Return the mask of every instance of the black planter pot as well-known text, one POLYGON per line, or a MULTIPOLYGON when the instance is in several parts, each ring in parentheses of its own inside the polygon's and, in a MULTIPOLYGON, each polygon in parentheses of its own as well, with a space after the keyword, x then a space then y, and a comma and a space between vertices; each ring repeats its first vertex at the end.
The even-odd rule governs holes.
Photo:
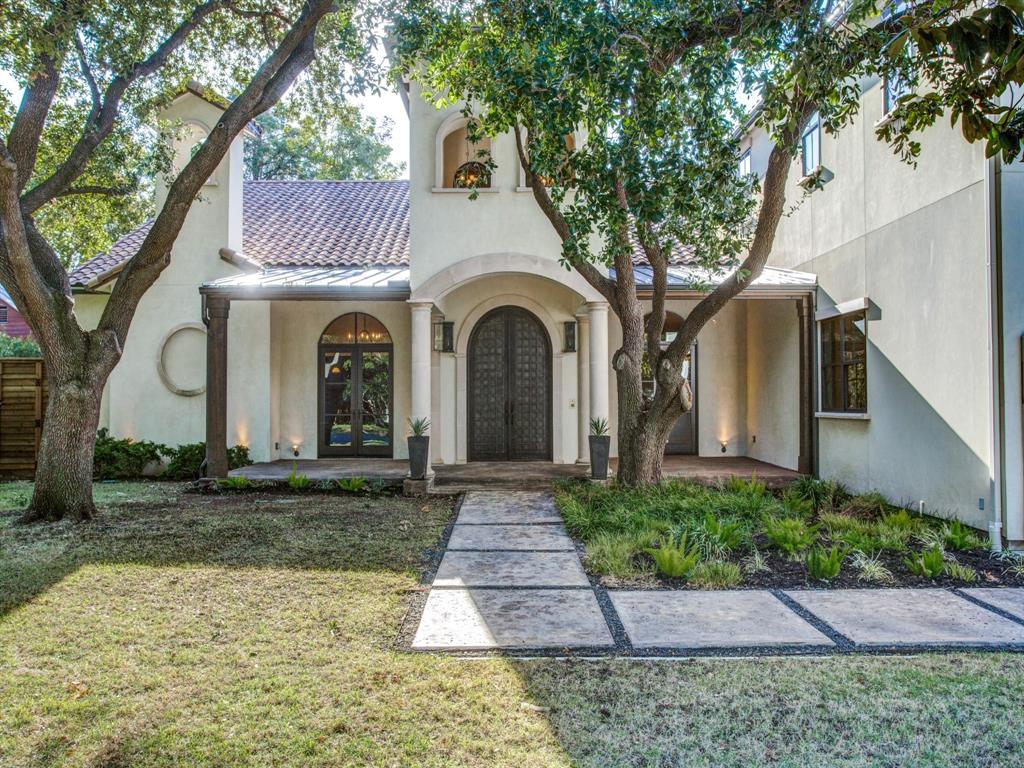
POLYGON ((409 460, 410 478, 414 480, 421 480, 425 478, 427 471, 428 456, 429 450, 429 436, 409 436, 407 440, 409 455, 409 460))
POLYGON ((608 467, 610 444, 610 436, 606 435, 602 436, 590 435, 589 440, 591 475, 592 479, 599 480, 605 480, 608 476, 608 467))

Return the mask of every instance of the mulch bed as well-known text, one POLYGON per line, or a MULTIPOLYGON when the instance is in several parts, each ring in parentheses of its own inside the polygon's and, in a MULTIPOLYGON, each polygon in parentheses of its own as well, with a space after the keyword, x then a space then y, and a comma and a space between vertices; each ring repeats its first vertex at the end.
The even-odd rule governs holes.
MULTIPOLYGON (((893 582, 884 584, 861 580, 855 567, 846 559, 837 577, 827 581, 810 579, 803 561, 795 561, 770 548, 765 537, 757 535, 755 542, 770 572, 745 573, 743 580, 735 589, 872 589, 892 587, 1024 587, 1024 576, 1007 573, 1010 562, 993 558, 986 548, 953 552, 958 562, 971 567, 978 572, 979 578, 973 582, 953 579, 944 574, 934 580, 912 573, 903 561, 913 553, 882 551, 877 559, 892 573, 893 582)), ((598 584, 607 588, 662 589, 678 589, 689 590, 698 589, 684 580, 669 578, 655 572, 651 561, 651 571, 638 580, 629 580, 601 575, 590 574, 598 584)), ((742 557, 732 557, 733 562, 742 561, 742 557)))

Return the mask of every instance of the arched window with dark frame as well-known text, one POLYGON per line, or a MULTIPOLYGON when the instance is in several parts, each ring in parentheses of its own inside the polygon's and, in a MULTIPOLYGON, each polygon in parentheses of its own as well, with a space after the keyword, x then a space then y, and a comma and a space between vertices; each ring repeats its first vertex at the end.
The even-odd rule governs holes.
POLYGON ((387 328, 377 319, 365 313, 354 312, 339 316, 325 328, 318 343, 319 415, 318 456, 391 456, 393 452, 393 343, 387 328))

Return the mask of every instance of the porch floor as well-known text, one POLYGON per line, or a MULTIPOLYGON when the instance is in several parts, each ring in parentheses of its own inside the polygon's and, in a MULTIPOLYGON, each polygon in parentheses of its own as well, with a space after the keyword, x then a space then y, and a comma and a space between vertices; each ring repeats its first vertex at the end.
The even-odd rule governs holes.
MULTIPOLYGON (((435 485, 452 490, 484 486, 547 488, 558 479, 587 476, 590 468, 586 465, 543 462, 474 462, 460 465, 434 465, 435 485)), ((327 458, 314 460, 282 460, 258 463, 230 472, 231 476, 244 475, 251 480, 285 480, 293 469, 315 481, 358 476, 391 482, 401 482, 408 474, 408 461, 377 458, 327 458)), ((666 456, 663 465, 663 477, 687 479, 708 483, 723 481, 734 476, 747 477, 755 476, 772 487, 783 485, 799 477, 799 472, 745 457, 726 457, 666 456)), ((616 459, 611 459, 610 475, 614 473, 616 459)))

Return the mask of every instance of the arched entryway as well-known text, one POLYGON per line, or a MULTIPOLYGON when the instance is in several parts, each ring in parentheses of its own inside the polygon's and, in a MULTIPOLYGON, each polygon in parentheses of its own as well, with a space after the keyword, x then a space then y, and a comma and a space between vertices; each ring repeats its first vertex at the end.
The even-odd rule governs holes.
POLYGON ((393 452, 393 347, 391 337, 384 325, 371 316, 363 313, 348 313, 333 320, 324 331, 319 341, 317 362, 319 387, 318 408, 318 456, 391 456, 393 452))
POLYGON ((469 461, 552 460, 552 353, 550 340, 544 326, 536 316, 521 307, 503 306, 490 311, 479 320, 470 337, 467 353, 467 452, 469 461))
MULTIPOLYGON (((686 356, 682 373, 683 377, 688 379, 694 396, 692 408, 678 419, 669 436, 665 450, 665 454, 684 455, 697 455, 697 404, 696 375, 697 346, 696 342, 686 356)), ((671 343, 682 326, 684 321, 680 315, 667 311, 661 337, 661 344, 663 349, 671 343)), ((643 385, 646 390, 654 391, 655 381, 645 353, 644 364, 644 378, 643 385)))

